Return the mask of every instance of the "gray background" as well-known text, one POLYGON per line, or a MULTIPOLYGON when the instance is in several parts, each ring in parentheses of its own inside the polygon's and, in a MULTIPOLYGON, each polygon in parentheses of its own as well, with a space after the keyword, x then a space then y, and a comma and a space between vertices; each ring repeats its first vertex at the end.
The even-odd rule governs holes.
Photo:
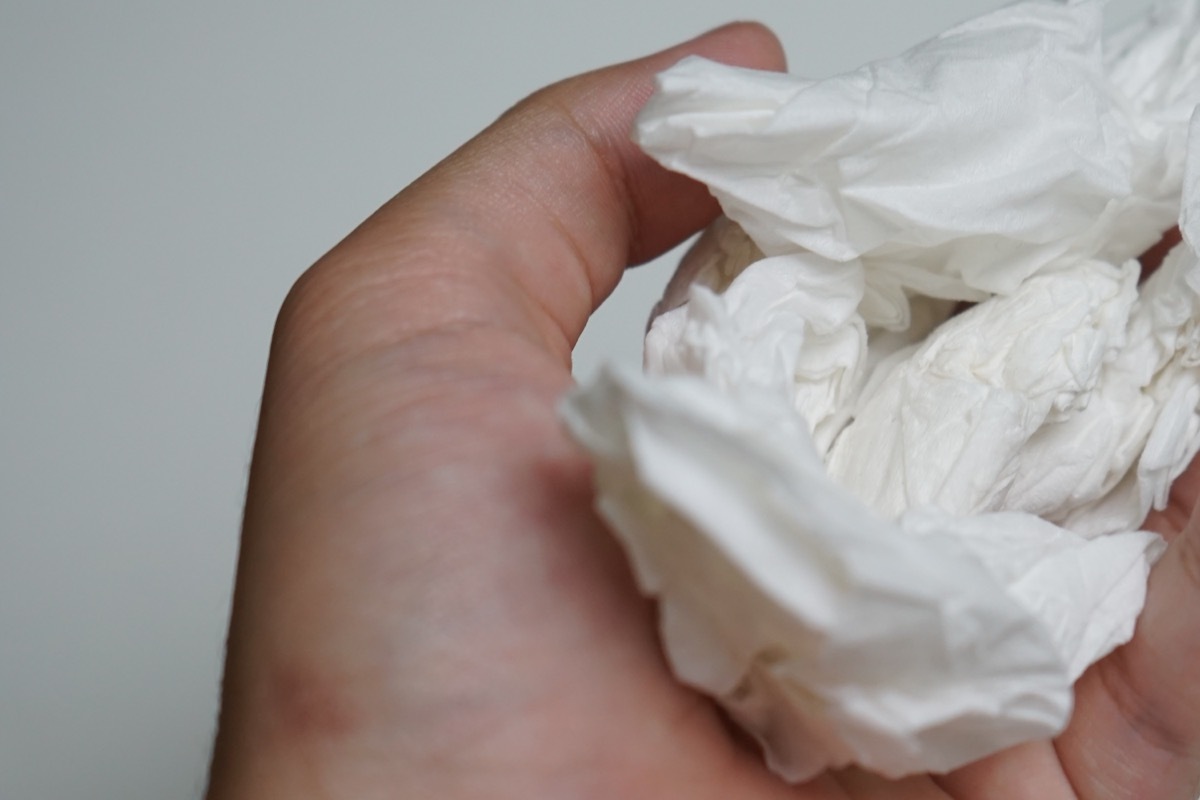
MULTIPOLYGON (((445 3, 106 3, 0 0, 0 798, 159 798, 200 796, 213 726, 240 511, 270 330, 277 307, 296 276, 373 209, 525 94, 560 77, 652 51, 734 18, 762 19, 784 39, 793 72, 821 77, 891 53, 995 4, 984 0, 739 2, 614 0, 585 4, 539 0, 445 3)), ((642 322, 677 253, 632 273, 590 324, 576 352, 576 373, 587 376, 603 358, 637 364, 642 322)), ((1132 1, 1120 5, 1121 15, 1145 4, 1132 1)))

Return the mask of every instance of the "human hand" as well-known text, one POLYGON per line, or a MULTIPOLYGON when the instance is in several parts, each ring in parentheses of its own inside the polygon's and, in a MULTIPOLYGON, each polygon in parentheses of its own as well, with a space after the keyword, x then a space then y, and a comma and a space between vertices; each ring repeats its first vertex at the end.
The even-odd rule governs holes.
MULTIPOLYGON (((1059 740, 1017 747, 948 775, 886 782, 857 770, 839 770, 798 788, 778 782, 726 726, 712 704, 673 680, 657 647, 652 606, 638 596, 621 553, 592 511, 589 467, 561 430, 554 407, 570 383, 570 351, 588 316, 615 285, 625 267, 658 254, 709 222, 718 210, 703 188, 656 166, 627 140, 634 114, 650 94, 652 76, 689 53, 768 70, 783 67, 779 44, 762 27, 736 24, 646 59, 575 78, 534 94, 386 205, 300 279, 284 305, 273 344, 248 497, 210 798, 248 797, 687 798, 1121 798, 1193 800, 1200 762, 1200 533, 1194 525, 1176 539, 1152 577, 1148 604, 1134 641, 1089 671, 1080 681, 1076 716, 1059 740)), ((1174 506, 1151 523, 1170 535, 1184 530, 1200 488, 1194 471, 1175 487, 1174 506)))

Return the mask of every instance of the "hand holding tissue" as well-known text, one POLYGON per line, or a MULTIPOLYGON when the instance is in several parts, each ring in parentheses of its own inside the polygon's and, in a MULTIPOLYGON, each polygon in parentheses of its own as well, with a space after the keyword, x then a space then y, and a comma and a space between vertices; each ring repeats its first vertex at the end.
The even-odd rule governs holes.
POLYGON ((663 647, 679 679, 711 695, 762 743, 772 769, 794 782, 849 763, 889 776, 948 770, 1020 742, 1055 736, 1070 718, 1073 682, 1088 666, 1130 638, 1162 540, 1138 528, 1200 448, 1200 129, 1189 123, 1200 98, 1200 0, 1185 0, 1121 31, 1106 33, 1101 2, 1023 2, 963 24, 899 56, 822 82, 687 59, 665 72, 637 124, 636 141, 662 165, 706 183, 725 211, 692 251, 659 307, 645 341, 646 376, 611 370, 568 397, 562 409, 571 433, 593 458, 599 508, 625 547, 641 589, 658 599, 663 647), (1176 224, 1184 237, 1154 274, 1144 278, 1136 258, 1176 224))

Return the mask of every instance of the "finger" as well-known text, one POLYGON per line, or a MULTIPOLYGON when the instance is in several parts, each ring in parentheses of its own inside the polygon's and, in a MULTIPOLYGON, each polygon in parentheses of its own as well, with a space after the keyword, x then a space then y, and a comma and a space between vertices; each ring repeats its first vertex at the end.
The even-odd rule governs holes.
POLYGON ((1128 798, 1140 800, 1193 800, 1200 791, 1200 515, 1194 515, 1184 532, 1175 539, 1152 572, 1146 604, 1132 641, 1092 667, 1081 679, 1076 690, 1076 713, 1056 747, 1081 798, 1128 798))
POLYGON ((1053 747, 1043 740, 1017 745, 943 775, 932 776, 934 783, 946 792, 946 798, 962 798, 972 800, 1084 800, 1074 790, 1053 747))
POLYGON ((339 297, 355 310, 349 331, 365 341, 400 335, 450 321, 460 323, 485 319, 494 324, 525 327, 565 358, 591 312, 615 285, 626 265, 654 257, 713 219, 716 205, 702 186, 659 167, 629 141, 635 115, 653 91, 653 76, 689 54, 754 68, 777 69, 785 64, 780 45, 771 32, 756 24, 740 23, 720 28, 658 54, 570 79, 532 95, 390 202, 320 263, 307 282, 320 284, 305 295, 318 299, 324 314, 339 297))

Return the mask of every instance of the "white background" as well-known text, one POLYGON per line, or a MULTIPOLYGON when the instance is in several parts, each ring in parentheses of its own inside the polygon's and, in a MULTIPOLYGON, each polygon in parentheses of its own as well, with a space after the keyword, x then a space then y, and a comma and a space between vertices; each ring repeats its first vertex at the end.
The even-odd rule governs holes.
MULTIPOLYGON (((794 71, 818 78, 894 52, 994 4, 985 0, 789 0, 669 0, 430 2, 81 3, 76 0, 0 0, 0 799, 199 797, 212 734, 244 483, 273 314, 298 273, 381 203, 528 92, 554 79, 658 49, 735 18, 759 18, 781 34, 794 71)), ((641 325, 677 254, 634 272, 592 322, 577 350, 576 373, 587 376, 603 358, 637 364, 641 325)))

